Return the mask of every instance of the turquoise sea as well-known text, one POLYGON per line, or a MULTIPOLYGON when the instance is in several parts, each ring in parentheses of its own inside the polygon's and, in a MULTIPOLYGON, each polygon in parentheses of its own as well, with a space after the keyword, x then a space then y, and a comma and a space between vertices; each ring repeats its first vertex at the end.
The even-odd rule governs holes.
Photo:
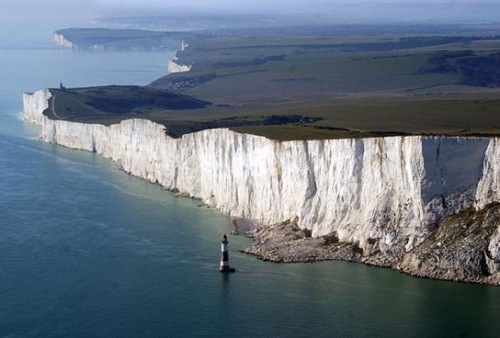
POLYGON ((251 243, 246 238, 230 236, 230 264, 238 270, 235 274, 223 275, 218 272, 220 236, 231 231, 229 220, 217 211, 199 207, 199 201, 177 198, 169 192, 119 171, 111 162, 93 154, 43 143, 37 140, 38 127, 20 120, 23 92, 58 86, 61 81, 68 87, 107 84, 146 84, 164 74, 167 61, 173 53, 94 53, 63 51, 45 45, 34 49, 0 49, 0 337, 378 337, 500 337, 500 288, 496 287, 435 281, 411 277, 390 270, 343 262, 329 262, 283 265, 260 261, 237 251, 251 243))

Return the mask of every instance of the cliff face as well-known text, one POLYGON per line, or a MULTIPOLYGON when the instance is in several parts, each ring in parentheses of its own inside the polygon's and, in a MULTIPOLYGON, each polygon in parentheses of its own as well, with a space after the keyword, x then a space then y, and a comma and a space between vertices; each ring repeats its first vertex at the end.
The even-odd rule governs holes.
POLYGON ((50 92, 48 89, 39 90, 33 93, 23 93, 23 120, 35 123, 42 126, 46 118, 43 114, 43 111, 49 107, 49 101, 52 97, 50 92))
POLYGON ((167 67, 167 72, 170 73, 176 73, 187 72, 191 70, 191 66, 187 65, 183 65, 179 64, 174 60, 169 60, 167 67))
POLYGON ((53 36, 53 41, 55 45, 65 48, 70 49, 77 49, 80 47, 76 44, 75 44, 68 40, 66 38, 64 35, 58 33, 54 33, 53 36))
MULTIPOLYGON (((201 199, 230 216, 252 219, 261 224, 266 225, 292 220, 301 228, 311 230, 313 237, 335 234, 339 241, 356 244, 366 255, 377 252, 388 253, 397 246, 412 250, 432 234, 438 221, 461 210, 479 208, 500 200, 500 170, 499 166, 500 144, 498 139, 479 138, 427 137, 419 136, 332 140, 279 142, 257 136, 236 133, 226 129, 207 130, 174 139, 167 136, 164 127, 147 120, 132 119, 110 127, 49 119, 41 114, 52 94, 47 90, 24 95, 24 118, 42 125, 41 138, 46 141, 77 149, 93 151, 118 163, 126 172, 201 199)), ((488 257, 500 262, 499 243, 500 236, 498 229, 488 242, 488 257)))

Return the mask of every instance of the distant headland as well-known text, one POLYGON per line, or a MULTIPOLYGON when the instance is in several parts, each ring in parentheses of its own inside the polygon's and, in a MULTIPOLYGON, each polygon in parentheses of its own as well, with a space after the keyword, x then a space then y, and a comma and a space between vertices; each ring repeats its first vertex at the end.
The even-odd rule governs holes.
POLYGON ((182 95, 182 100, 198 100, 212 103, 192 110, 188 103, 181 114, 161 103, 156 107, 152 101, 140 106, 140 100, 132 107, 125 101, 114 112, 103 106, 105 101, 116 101, 117 87, 68 90, 66 95, 79 93, 70 100, 57 100, 53 110, 75 121, 107 123, 137 116, 151 119, 166 126, 173 137, 205 129, 221 127, 281 140, 347 138, 404 135, 492 136, 500 133, 500 99, 497 88, 500 84, 500 35, 482 26, 444 26, 445 35, 435 35, 440 26, 340 26, 271 28, 266 30, 242 29, 233 34, 226 31, 196 32, 164 32, 129 29, 63 29, 54 33, 58 44, 66 47, 97 50, 159 50, 168 46, 177 50, 176 60, 170 60, 170 70, 175 72, 154 81, 144 88, 123 88, 131 97, 153 92, 166 91, 164 96, 177 101, 176 95, 182 95), (83 108, 91 98, 98 90, 101 104, 83 108), (81 109, 77 111, 64 105, 78 101, 81 109))

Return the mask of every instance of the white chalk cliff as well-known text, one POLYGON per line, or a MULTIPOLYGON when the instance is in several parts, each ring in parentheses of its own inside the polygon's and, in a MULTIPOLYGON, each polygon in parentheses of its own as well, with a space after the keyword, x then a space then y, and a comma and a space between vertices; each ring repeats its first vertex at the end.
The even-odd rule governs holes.
POLYGON ((173 73, 188 72, 191 70, 191 66, 189 65, 182 65, 177 63, 176 60, 169 60, 168 63, 167 68, 167 72, 169 73, 173 73))
POLYGON ((55 45, 65 48, 70 49, 78 49, 79 47, 78 45, 66 39, 66 37, 62 34, 56 32, 56 33, 53 34, 53 41, 55 45))
MULTIPOLYGON (((51 94, 48 89, 24 95, 24 119, 42 125, 42 140, 72 148, 93 151, 116 162, 128 173, 162 185, 168 189, 175 189, 201 199, 225 213, 232 216, 252 219, 264 225, 296 219, 300 227, 312 230, 313 237, 335 232, 341 241, 356 243, 366 251, 378 250, 385 252, 395 245, 403 244, 408 251, 423 241, 430 234, 434 223, 446 216, 469 207, 480 208, 491 202, 500 201, 500 140, 492 138, 427 137, 419 136, 280 142, 257 136, 237 133, 226 129, 213 129, 185 135, 177 140, 165 134, 165 127, 147 120, 133 119, 108 127, 101 125, 52 120, 41 114, 47 107, 51 94)), ((491 257, 499 258, 498 235, 492 237, 489 248, 491 257)))

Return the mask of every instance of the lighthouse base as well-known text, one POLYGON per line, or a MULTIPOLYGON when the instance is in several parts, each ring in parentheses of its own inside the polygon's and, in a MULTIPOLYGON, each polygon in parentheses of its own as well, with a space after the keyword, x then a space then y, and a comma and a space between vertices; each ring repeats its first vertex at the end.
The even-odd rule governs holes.
POLYGON ((219 268, 219 272, 226 273, 231 273, 236 271, 236 269, 235 268, 231 268, 226 266, 219 268))

